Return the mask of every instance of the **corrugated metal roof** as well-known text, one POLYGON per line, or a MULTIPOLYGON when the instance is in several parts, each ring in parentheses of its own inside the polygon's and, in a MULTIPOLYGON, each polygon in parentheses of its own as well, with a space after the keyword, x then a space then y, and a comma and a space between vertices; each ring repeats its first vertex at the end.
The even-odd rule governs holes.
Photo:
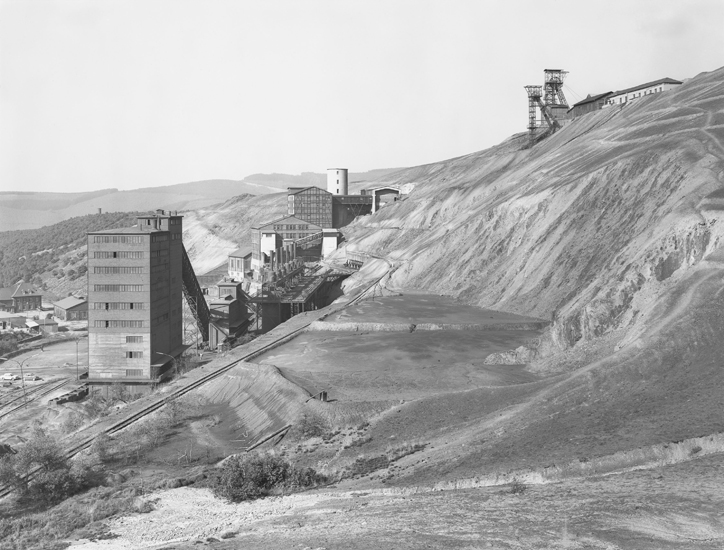
POLYGON ((71 296, 70 296, 52 304, 55 306, 66 310, 77 306, 85 303, 86 301, 85 299, 81 299, 71 296))
POLYGON ((613 92, 609 91, 604 93, 595 95, 596 96, 590 96, 579 102, 574 104, 572 107, 574 107, 578 106, 597 101, 598 100, 606 97, 613 94, 613 92))
POLYGON ((229 257, 239 257, 243 258, 251 254, 252 254, 252 250, 251 246, 245 246, 237 249, 231 253, 228 254, 229 257))
POLYGON ((318 191, 322 191, 324 195, 325 194, 332 195, 328 191, 319 187, 315 186, 307 186, 309 187, 298 188, 294 187, 290 188, 288 188, 288 195, 292 195, 300 193, 306 191, 310 189, 314 189, 318 191))

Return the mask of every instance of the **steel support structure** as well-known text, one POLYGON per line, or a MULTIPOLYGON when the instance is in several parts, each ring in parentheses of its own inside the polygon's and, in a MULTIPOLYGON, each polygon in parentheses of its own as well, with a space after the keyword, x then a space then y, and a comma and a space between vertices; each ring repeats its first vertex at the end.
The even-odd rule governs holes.
POLYGON ((208 305, 205 300, 202 290, 198 282, 189 257, 186 251, 185 247, 182 247, 182 273, 183 293, 194 317, 197 323, 198 329, 204 342, 209 342, 209 331, 210 313, 208 305))
POLYGON ((544 69, 545 79, 545 84, 544 103, 548 106, 559 105, 568 107, 567 101, 563 93, 563 82, 568 72, 556 69, 544 69))
POLYGON ((532 146, 535 140, 537 128, 536 108, 541 104, 542 86, 533 85, 529 85, 524 87, 528 93, 529 103, 529 123, 528 125, 530 146, 532 146))

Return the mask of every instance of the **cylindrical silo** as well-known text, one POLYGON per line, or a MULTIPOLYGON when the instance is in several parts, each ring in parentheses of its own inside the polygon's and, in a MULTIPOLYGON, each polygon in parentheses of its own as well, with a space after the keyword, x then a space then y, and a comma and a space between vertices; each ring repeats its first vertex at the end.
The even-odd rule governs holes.
POLYGON ((327 171, 327 191, 335 195, 348 195, 348 169, 344 168, 329 168, 327 171))

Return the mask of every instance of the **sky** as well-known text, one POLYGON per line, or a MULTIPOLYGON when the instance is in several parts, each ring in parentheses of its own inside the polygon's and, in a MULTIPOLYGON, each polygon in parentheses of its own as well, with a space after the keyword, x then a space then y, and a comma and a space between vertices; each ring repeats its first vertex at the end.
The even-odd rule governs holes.
POLYGON ((327 167, 346 167, 353 171, 421 165, 486 149, 527 127, 526 84, 542 84, 544 68, 567 69, 565 92, 570 105, 588 95, 620 89, 664 77, 683 79, 724 66, 724 0, 610 0, 606 2, 489 0, 0 0, 0 191, 78 192, 109 188, 130 189, 212 179, 240 179, 254 173, 324 172, 327 167))

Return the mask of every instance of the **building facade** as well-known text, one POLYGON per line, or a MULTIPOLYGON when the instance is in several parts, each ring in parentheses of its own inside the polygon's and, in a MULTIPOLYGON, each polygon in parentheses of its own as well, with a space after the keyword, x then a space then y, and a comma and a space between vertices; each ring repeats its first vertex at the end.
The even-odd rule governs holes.
POLYGON ((605 106, 626 104, 639 98, 654 94, 663 92, 680 86, 682 82, 667 77, 662 79, 647 83, 623 90, 614 92, 606 101, 605 106))
POLYGON ((5 311, 13 313, 24 311, 41 309, 42 303, 42 295, 31 283, 19 282, 12 286, 0 289, 0 311, 5 311))
POLYGON ((602 109, 607 103, 608 98, 614 93, 610 91, 605 93, 592 96, 590 94, 583 100, 573 105, 569 112, 570 116, 573 118, 595 111, 602 109))
POLYGON ((287 200, 287 214, 303 221, 309 223, 322 227, 333 227, 333 197, 331 193, 317 187, 312 186, 304 188, 289 188, 287 200))
POLYGON ((88 304, 86 300, 70 296, 69 297, 54 303, 54 318, 67 321, 76 321, 87 320, 88 316, 88 304))
POLYGON ((229 254, 228 259, 228 267, 227 272, 229 277, 238 281, 240 281, 249 275, 250 270, 251 272, 252 248, 250 247, 242 247, 229 254))
POLYGON ((182 216, 166 214, 162 209, 154 214, 139 216, 135 227, 88 232, 88 292, 89 380, 117 380, 133 382, 155 381, 183 350, 182 334, 182 216))

